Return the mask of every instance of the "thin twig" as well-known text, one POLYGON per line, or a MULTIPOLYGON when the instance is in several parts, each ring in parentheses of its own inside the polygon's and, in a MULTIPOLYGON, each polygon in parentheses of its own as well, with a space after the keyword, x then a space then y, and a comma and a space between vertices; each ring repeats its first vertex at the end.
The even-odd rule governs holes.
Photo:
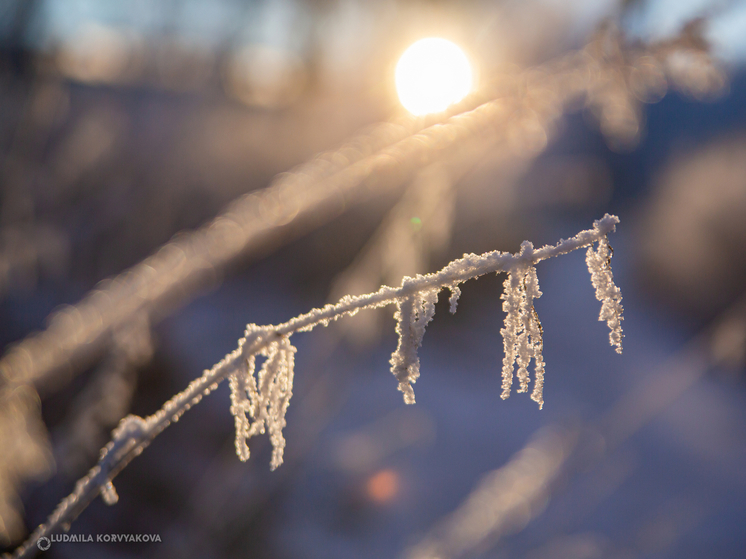
POLYGON ((129 463, 145 449, 156 436, 218 386, 227 377, 240 369, 242 362, 281 338, 297 332, 304 332, 364 309, 383 307, 424 291, 442 289, 493 272, 509 271, 516 266, 534 265, 543 260, 565 254, 590 245, 603 239, 614 230, 619 218, 608 215, 595 222, 593 229, 584 231, 553 246, 546 246, 537 250, 523 250, 517 254, 494 251, 480 255, 469 254, 450 263, 438 272, 404 279, 398 288, 384 286, 376 292, 360 296, 342 298, 338 303, 314 310, 277 325, 247 328, 247 335, 239 340, 237 348, 197 379, 191 382, 187 388, 166 402, 158 412, 146 418, 131 415, 123 419, 113 434, 113 439, 102 451, 102 457, 86 476, 77 482, 74 491, 60 503, 46 524, 40 526, 10 557, 17 559, 34 556, 39 539, 61 530, 67 530, 75 519, 97 495, 102 494, 110 505, 117 501, 111 482, 129 463))

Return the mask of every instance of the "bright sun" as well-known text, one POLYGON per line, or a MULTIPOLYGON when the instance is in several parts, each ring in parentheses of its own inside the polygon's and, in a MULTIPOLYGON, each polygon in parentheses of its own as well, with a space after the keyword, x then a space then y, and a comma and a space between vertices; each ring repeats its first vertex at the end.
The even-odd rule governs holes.
POLYGON ((396 88, 401 104, 414 115, 422 115, 444 111, 449 105, 461 100, 471 91, 473 84, 473 75, 469 60, 461 49, 453 43, 441 38, 425 38, 414 43, 403 53, 396 66, 395 75, 396 88))

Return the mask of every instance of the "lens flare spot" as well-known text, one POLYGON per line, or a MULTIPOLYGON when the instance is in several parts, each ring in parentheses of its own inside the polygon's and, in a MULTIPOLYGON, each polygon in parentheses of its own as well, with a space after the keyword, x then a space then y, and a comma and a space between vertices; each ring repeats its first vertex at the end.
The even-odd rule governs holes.
POLYGON ((376 473, 369 478, 366 485, 367 494, 371 500, 377 503, 382 504, 389 502, 396 496, 399 491, 399 477, 397 473, 390 469, 385 469, 376 473))

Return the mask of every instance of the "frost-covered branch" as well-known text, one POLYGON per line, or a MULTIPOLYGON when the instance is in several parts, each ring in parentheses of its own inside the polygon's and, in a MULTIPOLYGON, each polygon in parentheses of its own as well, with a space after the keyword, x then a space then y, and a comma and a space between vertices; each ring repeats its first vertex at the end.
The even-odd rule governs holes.
POLYGON ((391 368, 407 403, 414 403, 413 385, 419 376, 418 349, 422 343, 427 323, 433 318, 438 294, 443 289, 451 290, 450 309, 455 312, 460 283, 493 272, 507 272, 505 300, 506 324, 502 331, 505 340, 506 358, 503 363, 503 399, 510 393, 514 364, 518 364, 519 392, 526 392, 530 381, 527 369, 530 359, 535 359, 534 400, 542 404, 544 365, 542 355, 542 331, 532 301, 541 295, 534 267, 540 261, 562 255, 598 243, 603 265, 588 260, 594 288, 602 302, 601 318, 608 321, 612 331, 612 345, 621 335, 620 325, 608 316, 621 319, 620 294, 613 281, 608 263, 608 235, 620 220, 607 214, 591 228, 557 244, 535 250, 530 242, 524 242, 518 254, 493 251, 481 255, 467 254, 434 273, 404 278, 400 287, 381 287, 378 291, 360 296, 345 296, 340 301, 298 316, 282 324, 266 326, 248 325, 245 336, 239 340, 238 347, 181 392, 166 402, 158 412, 146 418, 131 415, 123 419, 113 433, 113 439, 102 451, 100 460, 87 476, 78 481, 72 494, 62 501, 45 525, 40 526, 13 556, 18 558, 33 555, 36 541, 60 529, 65 530, 99 493, 107 504, 114 504, 118 498, 111 480, 158 435, 228 377, 231 390, 231 413, 235 416, 237 454, 242 461, 249 458, 248 438, 268 431, 273 449, 270 467, 275 468, 282 463, 285 440, 282 433, 285 423, 285 415, 292 393, 295 349, 289 339, 296 332, 305 332, 360 311, 395 304, 399 343, 391 358, 391 368), (255 375, 257 357, 265 359, 255 375))
MULTIPOLYGON (((61 308, 47 319, 48 328, 17 343, 0 360, 0 435, 26 450, 0 456, 0 540, 10 525, 21 526, 13 506, 18 499, 14 486, 33 472, 51 468, 51 460, 34 384, 53 390, 105 353, 115 333, 143 317, 152 324, 217 281, 229 262, 269 249, 329 219, 375 192, 396 188, 409 180, 418 170, 443 159, 445 155, 496 139, 515 151, 533 155, 545 147, 553 125, 567 105, 584 99, 612 146, 630 146, 639 137, 643 124, 642 102, 652 102, 663 96, 669 87, 677 87, 697 98, 708 97, 723 89, 726 75, 714 65, 696 23, 671 40, 645 45, 625 45, 622 35, 609 26, 599 32, 587 47, 542 66, 496 79, 500 89, 487 94, 478 107, 476 97, 454 110, 464 111, 447 119, 445 114, 427 121, 412 119, 378 125, 333 150, 277 177, 269 187, 237 199, 226 211, 194 232, 180 234, 142 262, 112 279, 103 281, 79 303, 61 308), (15 422, 3 409, 19 411, 24 420, 15 422)), ((540 357, 540 336, 531 334, 540 324, 529 321, 523 325, 528 352, 521 360, 540 357)), ((540 381, 536 382, 532 398, 541 401, 540 381)), ((406 376, 414 375, 414 363, 408 363, 406 376)))

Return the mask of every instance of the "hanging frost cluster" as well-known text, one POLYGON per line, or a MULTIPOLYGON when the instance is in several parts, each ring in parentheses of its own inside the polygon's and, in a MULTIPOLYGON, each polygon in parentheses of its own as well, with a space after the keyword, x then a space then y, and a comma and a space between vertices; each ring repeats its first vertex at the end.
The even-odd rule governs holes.
MULTIPOLYGON (((250 455, 247 440, 253 436, 268 431, 273 449, 271 464, 273 470, 282 464, 285 442, 282 430, 286 426, 285 414, 292 394, 295 347, 289 342, 289 336, 282 336, 259 350, 258 355, 266 358, 259 372, 255 377, 256 354, 249 355, 245 360, 245 365, 237 370, 228 377, 231 393, 231 412, 235 418, 236 435, 235 444, 238 457, 243 461, 248 460, 250 455)), ((260 329, 252 323, 247 328, 247 336, 260 329)))
POLYGON ((467 280, 489 272, 507 272, 502 296, 505 321, 501 331, 504 347, 502 366, 502 399, 509 397, 516 376, 518 381, 518 392, 528 392, 531 379, 529 369, 532 359, 534 373, 531 397, 542 409, 545 368, 543 357, 543 329, 533 302, 541 296, 535 265, 540 261, 588 246, 586 258, 596 296, 602 303, 599 320, 606 321, 611 331, 610 342, 621 354, 622 328, 621 292, 614 283, 610 263, 612 252, 606 234, 612 230, 619 219, 609 215, 595 223, 594 229, 582 232, 574 238, 536 250, 530 242, 524 242, 518 254, 495 252, 478 255, 470 254, 454 261, 437 273, 404 278, 399 288, 383 287, 377 292, 355 297, 345 296, 336 304, 313 310, 278 326, 249 325, 237 353, 239 362, 228 376, 231 390, 231 412, 235 417, 237 455, 244 461, 249 458, 248 438, 268 431, 273 449, 271 464, 272 470, 282 464, 285 441, 282 430, 286 424, 285 415, 292 392, 295 347, 289 341, 293 332, 306 331, 365 309, 394 304, 398 344, 390 359, 391 369, 406 404, 415 403, 413 385, 421 375, 418 351, 422 344, 427 324, 433 319, 439 292, 447 288, 451 293, 449 300, 451 314, 455 313, 461 291, 459 285, 467 280), (265 358, 259 372, 255 373, 257 356, 265 358))
MULTIPOLYGON (((534 388, 531 398, 543 408, 544 363, 542 354, 543 348, 543 330, 533 303, 534 299, 539 298, 542 294, 539 288, 535 267, 531 264, 517 266, 508 272, 508 278, 504 281, 503 309, 506 313, 505 325, 501 332, 504 344, 504 354, 502 376, 502 390, 501 398, 505 399, 509 397, 513 382, 514 364, 518 365, 517 375, 519 383, 518 392, 527 392, 530 380, 528 369, 531 358, 535 363, 535 375, 534 388)), ((533 252, 533 245, 529 242, 524 242, 521 248, 520 256, 530 257, 533 252)))
MULTIPOLYGON (((416 403, 412 386, 419 376, 420 363, 417 351, 422 343, 426 325, 433 319, 439 288, 419 292, 397 301, 397 309, 394 316, 397 322, 396 331, 399 337, 398 345, 390 360, 391 366, 391 371, 399 382, 398 388, 403 394, 404 402, 408 404, 416 403)), ((406 277, 402 285, 406 285, 411 279, 406 277)))
POLYGON ((586 261, 591 277, 592 284, 596 291, 596 298, 603 303, 598 321, 606 321, 610 331, 609 337, 611 345, 616 347, 616 352, 621 354, 623 337, 621 324, 623 308, 621 304, 622 297, 620 289, 614 284, 611 266, 611 258, 613 251, 606 236, 598 240, 598 248, 594 250, 593 245, 589 246, 586 255, 586 261))

